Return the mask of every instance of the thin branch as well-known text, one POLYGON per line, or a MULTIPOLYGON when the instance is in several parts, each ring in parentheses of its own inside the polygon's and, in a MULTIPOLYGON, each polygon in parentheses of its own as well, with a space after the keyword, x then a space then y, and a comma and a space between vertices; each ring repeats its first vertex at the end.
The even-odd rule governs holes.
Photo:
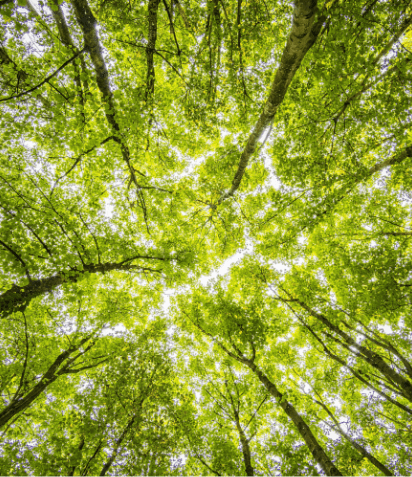
POLYGON ((0 98, 0 102, 8 101, 9 100, 18 98, 26 95, 34 91, 42 86, 55 76, 61 71, 69 64, 73 61, 80 55, 86 51, 86 50, 85 46, 83 49, 78 52, 68 60, 53 73, 47 77, 41 82, 37 85, 33 87, 28 90, 13 96, 11 96, 4 98, 0 98))
POLYGON ((255 412, 250 419, 246 425, 244 429, 244 431, 246 431, 249 425, 256 416, 258 412, 261 407, 265 402, 268 398, 270 396, 266 395, 257 408, 255 412))
POLYGON ((29 272, 27 268, 27 266, 25 262, 14 250, 10 248, 7 244, 0 240, 0 245, 1 245, 13 255, 22 265, 26 273, 26 275, 29 281, 31 282, 32 280, 29 272))
POLYGON ((180 55, 181 51, 177 39, 173 22, 173 19, 169 10, 169 8, 166 0, 163 0, 163 3, 167 12, 169 18, 170 24, 174 38, 176 44, 177 50, 177 54, 180 55))
POLYGON ((24 363, 19 385, 12 399, 11 398, 11 402, 15 401, 19 396, 20 390, 21 390, 24 383, 24 379, 27 367, 29 348, 28 334, 27 325, 27 321, 26 316, 24 312, 22 312, 23 318, 24 318, 25 336, 25 351, 26 349, 24 363))
POLYGON ((84 155, 85 155, 91 152, 97 148, 100 147, 110 140, 115 140, 115 136, 109 136, 109 137, 105 139, 99 144, 92 147, 86 151, 82 152, 77 158, 75 158, 74 162, 70 168, 61 176, 56 180, 53 186, 51 191, 50 196, 53 194, 54 190, 59 182, 70 174, 73 170, 80 162, 84 155))

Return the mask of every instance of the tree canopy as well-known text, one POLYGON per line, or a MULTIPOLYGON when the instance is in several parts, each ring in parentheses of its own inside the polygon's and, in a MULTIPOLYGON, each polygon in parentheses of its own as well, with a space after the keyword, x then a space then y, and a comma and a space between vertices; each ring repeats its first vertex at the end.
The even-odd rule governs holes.
POLYGON ((409 475, 412 471, 412 191, 412 69, 412 4, 407 0, 33 0, 0 0, 0 392, 0 475, 409 475))

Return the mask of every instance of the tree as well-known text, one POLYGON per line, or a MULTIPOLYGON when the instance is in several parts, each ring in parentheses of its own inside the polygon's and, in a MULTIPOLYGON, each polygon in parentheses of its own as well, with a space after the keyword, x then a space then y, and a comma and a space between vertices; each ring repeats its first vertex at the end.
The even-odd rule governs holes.
POLYGON ((411 94, 412 9, 408 0, 319 1, 151 0, 137 2, 118 0, 1 0, 0 5, 0 96, 2 149, 0 153, 0 405, 1 472, 6 475, 262 475, 403 475, 412 471, 410 422, 412 414, 411 308, 411 94))

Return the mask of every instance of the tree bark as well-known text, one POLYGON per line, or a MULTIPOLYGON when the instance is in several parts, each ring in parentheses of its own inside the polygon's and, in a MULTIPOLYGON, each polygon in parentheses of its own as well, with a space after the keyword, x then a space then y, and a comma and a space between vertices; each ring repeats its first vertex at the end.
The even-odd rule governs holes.
POLYGON ((118 454, 120 450, 120 447, 126 435, 132 426, 136 418, 136 415, 133 415, 132 417, 118 439, 115 441, 115 445, 112 453, 107 461, 104 465, 101 471, 100 476, 105 476, 107 472, 113 463, 118 454))
MULTIPOLYGON (((74 43, 69 30, 64 13, 61 6, 57 0, 49 0, 49 2, 53 17, 56 23, 62 43, 66 46, 73 48, 73 52, 77 52, 78 50, 74 43)), ((74 61, 75 77, 75 81, 79 94, 82 103, 83 105, 84 100, 83 95, 82 84, 80 76, 80 71, 78 65, 74 61)), ((86 67, 85 62, 83 56, 81 56, 80 60, 83 72, 86 72, 86 67)), ((86 83, 86 89, 89 87, 86 83)))
POLYGON ((154 60, 153 60, 157 37, 157 19, 158 7, 161 0, 149 0, 148 7, 148 41, 146 49, 147 67, 146 92, 146 100, 153 95, 154 91, 155 77, 154 60))
POLYGON ((0 413, 0 429, 12 418, 29 407, 49 385, 55 381, 60 376, 69 372, 68 366, 74 362, 73 359, 69 361, 69 357, 91 338, 87 337, 82 339, 77 346, 73 346, 59 355, 40 380, 23 398, 18 398, 17 394, 15 397, 0 413), (61 367, 65 362, 65 365, 62 369, 61 367))
POLYGON ((133 182, 139 187, 136 180, 135 171, 130 162, 131 158, 129 149, 126 142, 122 136, 118 122, 116 118, 116 108, 112 91, 110 86, 108 73, 96 27, 97 22, 86 0, 72 0, 72 2, 77 20, 83 33, 86 48, 89 52, 95 71, 97 84, 102 94, 103 100, 105 104, 105 113, 107 120, 115 134, 115 140, 120 144, 123 159, 127 165, 133 182))
POLYGON ((251 453, 250 449, 249 442, 240 424, 239 419, 236 412, 236 426, 238 431, 242 449, 242 451, 244 458, 245 470, 247 476, 254 476, 254 471, 253 467, 251 463, 251 453))
MULTIPOLYGON (((85 440, 83 435, 80 442, 80 443, 78 447, 78 451, 81 452, 85 444, 85 440)), ((67 475, 70 476, 74 476, 74 473, 77 467, 78 463, 74 465, 73 465, 71 469, 68 473, 67 475)), ((82 458, 80 457, 78 460, 79 460, 82 458)), ((81 454, 80 455, 81 457, 81 454)))
POLYGON ((285 397, 277 388, 261 371, 254 363, 255 355, 255 349, 252 342, 253 355, 251 359, 247 359, 238 348, 234 347, 236 353, 230 351, 211 334, 203 329, 199 324, 192 322, 200 331, 213 339, 224 352, 239 362, 247 366, 254 372, 270 394, 275 398, 288 417, 291 419, 299 433, 303 438, 314 458, 327 475, 336 476, 342 476, 340 472, 327 455, 306 423, 291 403, 288 402, 285 397))
POLYGON ((386 476, 393 476, 393 473, 383 464, 378 460, 363 447, 359 444, 346 433, 343 430, 336 419, 333 414, 325 404, 317 400, 312 397, 313 401, 320 405, 327 413, 331 418, 336 425, 332 428, 338 431, 344 438, 350 442, 355 449, 359 452, 367 459, 379 470, 386 476))
POLYGON ((251 360, 244 360, 243 362, 254 372, 270 394, 275 398, 281 407, 291 420, 304 440, 317 463, 319 464, 327 475, 334 476, 342 476, 340 472, 327 455, 319 443, 309 427, 294 407, 269 379, 265 376, 251 360))
POLYGON ((228 391, 229 397, 229 401, 226 397, 226 401, 230 402, 235 420, 236 426, 238 432, 243 454, 246 474, 248 476, 254 476, 254 471, 253 467, 251 463, 251 453, 249 444, 250 440, 246 436, 244 431, 240 423, 239 410, 239 394, 238 397, 238 405, 237 408, 231 396, 229 389, 226 383, 226 387, 228 391))
MULTIPOLYGON (((39 296, 52 291, 64 283, 72 282, 76 282, 80 279, 87 273, 103 273, 115 270, 121 271, 138 270, 154 272, 159 272, 160 270, 123 263, 107 263, 103 264, 95 264, 85 265, 83 270, 73 270, 65 272, 60 272, 53 276, 30 281, 28 285, 22 286, 13 285, 13 287, 0 295, 0 317, 6 317, 15 312, 23 312, 32 300, 39 296)), ((149 257, 140 257, 143 258, 151 258, 149 257)))
MULTIPOLYGON (((294 298, 291 300, 297 303, 314 317, 331 330, 344 339, 347 344, 360 352, 356 354, 360 357, 390 380, 399 385, 403 391, 406 398, 412 402, 412 383, 407 379, 402 376, 390 366, 387 363, 382 357, 373 351, 357 343, 351 336, 329 321, 327 317, 322 314, 317 312, 298 299, 294 298)), ((286 293, 290 296, 288 292, 286 293)))
POLYGON ((399 402, 394 399, 390 396, 374 386, 370 381, 366 379, 361 375, 361 370, 359 372, 345 362, 345 360, 330 351, 330 350, 326 345, 310 326, 306 324, 303 320, 298 317, 299 320, 302 324, 314 337, 318 341, 322 347, 326 355, 347 369, 360 381, 379 395, 407 413, 412 415, 412 409, 411 409, 399 402))
POLYGON ((409 157, 412 157, 412 146, 406 146, 405 149, 386 160, 376 164, 368 170, 368 176, 372 175, 379 171, 380 171, 389 166, 400 163, 409 157))
POLYGON ((246 168, 251 157, 255 151, 259 140, 264 132, 271 124, 275 115, 285 96, 288 88, 302 61, 305 55, 315 42, 323 24, 324 18, 322 17, 314 24, 317 11, 317 0, 297 0, 295 4, 292 27, 278 68, 273 82, 270 89, 269 96, 262 112, 250 135, 242 154, 230 190, 219 199, 218 204, 222 203, 227 198, 233 196, 236 191, 239 187, 246 168))

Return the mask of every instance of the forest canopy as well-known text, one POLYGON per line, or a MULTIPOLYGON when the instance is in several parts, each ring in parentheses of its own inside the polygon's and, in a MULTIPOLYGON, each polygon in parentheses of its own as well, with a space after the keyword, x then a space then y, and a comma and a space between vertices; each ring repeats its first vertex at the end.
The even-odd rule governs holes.
POLYGON ((407 0, 0 0, 0 475, 410 475, 412 471, 412 214, 412 147, 411 118, 412 4, 407 0))

